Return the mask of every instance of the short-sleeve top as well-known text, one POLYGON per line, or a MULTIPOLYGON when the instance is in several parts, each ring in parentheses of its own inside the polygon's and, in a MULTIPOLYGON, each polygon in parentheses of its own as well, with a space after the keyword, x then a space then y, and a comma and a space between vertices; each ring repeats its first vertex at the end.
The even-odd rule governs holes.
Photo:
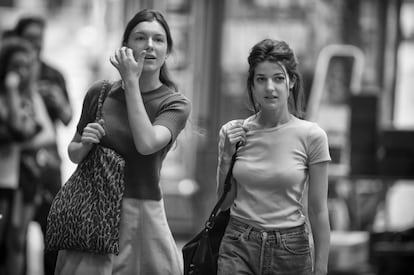
MULTIPOLYGON (((189 100, 183 95, 175 91, 164 85, 154 90, 142 94, 143 102, 149 118, 152 124, 165 126, 171 133, 172 138, 169 144, 161 150, 149 155, 142 155, 136 149, 129 123, 125 96, 120 80, 113 83, 109 83, 110 89, 108 95, 103 104, 102 113, 104 121, 104 126, 106 134, 101 141, 101 145, 114 149, 117 152, 125 159, 125 190, 124 197, 128 197, 140 199, 160 200, 162 196, 159 184, 161 166, 164 159, 180 132, 184 128, 191 109, 189 100)), ((77 128, 77 132, 81 134, 85 126, 89 123, 95 121, 96 115, 98 97, 104 81, 98 81, 92 85, 85 95, 81 116, 77 128)))
POLYGON ((272 128, 251 130, 246 131, 246 143, 237 150, 237 156, 233 171, 233 175, 237 186, 237 194, 231 209, 231 215, 251 224, 265 229, 278 228, 287 228, 301 225, 306 221, 303 212, 303 198, 305 187, 308 177, 309 165, 330 160, 327 137, 325 132, 315 123, 299 119, 293 116, 288 122, 272 128))

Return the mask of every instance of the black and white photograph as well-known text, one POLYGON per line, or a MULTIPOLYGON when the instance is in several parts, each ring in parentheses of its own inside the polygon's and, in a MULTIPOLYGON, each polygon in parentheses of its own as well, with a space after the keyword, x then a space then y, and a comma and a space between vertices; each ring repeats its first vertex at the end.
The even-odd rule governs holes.
POLYGON ((414 0, 25 0, 0 0, 0 275, 345 275, 414 275, 414 56, 414 0))

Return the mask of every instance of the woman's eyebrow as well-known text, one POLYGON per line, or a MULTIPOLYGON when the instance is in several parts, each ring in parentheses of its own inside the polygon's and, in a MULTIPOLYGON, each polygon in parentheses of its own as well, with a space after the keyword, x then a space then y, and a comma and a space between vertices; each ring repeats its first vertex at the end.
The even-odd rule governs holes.
POLYGON ((142 34, 147 35, 149 34, 155 36, 160 36, 164 37, 167 36, 162 33, 158 32, 153 32, 149 31, 139 30, 140 31, 135 31, 130 34, 142 34))
MULTIPOLYGON (((284 75, 282 76, 286 75, 282 72, 279 72, 272 74, 272 76, 275 76, 284 75)), ((264 76, 267 74, 263 73, 256 73, 255 76, 264 76)))

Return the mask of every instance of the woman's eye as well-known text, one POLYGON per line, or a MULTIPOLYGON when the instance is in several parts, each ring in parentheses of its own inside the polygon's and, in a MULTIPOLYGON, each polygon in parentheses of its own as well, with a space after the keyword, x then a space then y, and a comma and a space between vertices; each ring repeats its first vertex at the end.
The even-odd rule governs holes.
POLYGON ((257 77, 259 78, 256 78, 256 81, 260 83, 265 81, 265 78, 261 77, 257 77))
POLYGON ((164 42, 164 39, 162 38, 155 38, 155 41, 160 43, 164 42))
POLYGON ((284 81, 286 79, 282 76, 277 76, 273 78, 275 82, 279 83, 284 81))

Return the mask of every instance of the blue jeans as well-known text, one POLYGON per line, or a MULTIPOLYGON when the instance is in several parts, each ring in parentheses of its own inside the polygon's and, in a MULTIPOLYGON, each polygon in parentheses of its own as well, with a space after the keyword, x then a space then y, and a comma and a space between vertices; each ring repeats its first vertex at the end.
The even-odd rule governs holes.
POLYGON ((218 262, 218 275, 238 274, 263 275, 278 275, 284 274, 307 275, 312 273, 312 259, 308 233, 305 225, 292 228, 283 229, 267 230, 253 227, 233 217, 231 217, 222 241, 220 248, 218 262))

